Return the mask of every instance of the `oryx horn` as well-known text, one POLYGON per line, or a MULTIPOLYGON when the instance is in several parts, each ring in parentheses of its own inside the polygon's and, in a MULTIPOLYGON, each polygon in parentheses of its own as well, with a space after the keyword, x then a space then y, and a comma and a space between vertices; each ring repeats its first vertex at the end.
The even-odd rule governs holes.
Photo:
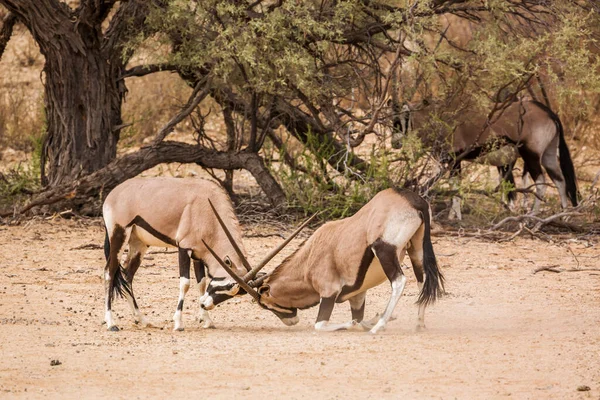
POLYGON ((246 282, 253 279, 260 270, 274 257, 306 226, 316 217, 318 213, 315 213, 309 218, 299 227, 286 239, 279 246, 274 249, 264 258, 262 262, 255 267, 243 277, 246 282))
POLYGON ((240 277, 222 260, 206 242, 207 241, 201 240, 209 251, 225 270, 240 286, 242 288, 249 294, 258 302, 260 299, 260 295, 252 288, 240 277))
POLYGON ((309 218, 295 231, 276 248, 271 251, 256 267, 252 268, 234 240, 228 229, 219 215, 216 209, 209 199, 209 203, 218 221, 235 250, 249 272, 243 277, 244 282, 247 282, 255 277, 258 272, 276 255, 310 222, 319 214, 317 213, 314 214, 309 218))
POLYGON ((230 232, 225 225, 222 219, 216 210, 216 209, 210 199, 208 199, 209 204, 213 211, 219 223, 223 229, 226 235, 234 249, 240 258, 247 271, 250 271, 252 268, 241 250, 233 238, 230 232))

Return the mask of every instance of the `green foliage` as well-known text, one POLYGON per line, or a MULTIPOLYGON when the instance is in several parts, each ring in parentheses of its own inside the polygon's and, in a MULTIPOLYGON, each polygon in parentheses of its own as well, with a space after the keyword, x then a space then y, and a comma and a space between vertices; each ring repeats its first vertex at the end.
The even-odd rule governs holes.
MULTIPOLYGON (((303 148, 299 154, 295 154, 294 158, 299 167, 294 168, 282 163, 276 163, 277 160, 283 160, 288 147, 286 143, 280 151, 265 146, 267 164, 280 183, 286 194, 291 206, 300 208, 307 214, 322 211, 321 218, 325 220, 341 218, 351 215, 372 198, 377 192, 393 185, 390 175, 390 161, 387 153, 374 146, 371 150, 369 160, 370 166, 366 172, 362 174, 349 168, 342 174, 328 166, 323 161, 332 156, 334 149, 330 146, 323 146, 316 135, 309 133, 309 146, 303 148)), ((348 154, 348 162, 352 158, 353 154, 348 154)))
POLYGON ((21 162, 10 168, 4 173, 0 172, 0 209, 4 209, 12 206, 23 200, 29 195, 40 189, 40 162, 44 139, 42 134, 29 136, 29 140, 33 149, 28 162, 25 163, 21 162))

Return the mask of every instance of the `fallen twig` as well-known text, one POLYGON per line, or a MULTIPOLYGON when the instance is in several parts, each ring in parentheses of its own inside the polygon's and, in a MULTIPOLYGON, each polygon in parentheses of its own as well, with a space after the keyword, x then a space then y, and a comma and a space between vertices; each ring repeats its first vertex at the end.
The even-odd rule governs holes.
POLYGON ((533 272, 533 274, 535 274, 542 271, 548 271, 556 273, 560 273, 562 271, 558 269, 557 270, 558 265, 555 265, 551 266, 547 266, 536 268, 533 272))
POLYGON ((535 273, 543 271, 548 271, 556 273, 567 272, 583 272, 596 271, 600 271, 600 269, 598 268, 579 268, 567 269, 557 268, 558 266, 556 265, 554 266, 550 266, 542 267, 538 268, 533 271, 533 274, 537 274, 535 273))
POLYGON ((93 243, 90 243, 82 245, 69 249, 69 250, 73 251, 74 250, 92 250, 103 249, 104 247, 105 246, 93 243))

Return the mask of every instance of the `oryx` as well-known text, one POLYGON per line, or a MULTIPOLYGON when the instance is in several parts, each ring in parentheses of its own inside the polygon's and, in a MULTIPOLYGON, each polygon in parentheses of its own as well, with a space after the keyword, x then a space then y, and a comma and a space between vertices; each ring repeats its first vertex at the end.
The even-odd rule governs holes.
MULTIPOLYGON (((112 317, 111 306, 115 292, 128 299, 136 321, 146 325, 133 294, 132 280, 149 246, 174 247, 178 249, 179 259, 180 293, 174 317, 174 330, 183 330, 182 313, 184 297, 190 286, 190 262, 193 261, 196 278, 203 296, 209 278, 215 288, 224 283, 227 275, 201 242, 206 242, 224 257, 224 263, 237 273, 246 273, 248 268, 244 268, 243 246, 235 252, 209 206, 209 199, 223 218, 223 223, 237 243, 242 243, 240 228, 229 197, 221 186, 211 180, 159 177, 155 178, 134 178, 121 183, 109 193, 103 205, 103 217, 106 230, 105 247, 106 266, 104 271, 105 291, 105 321, 109 330, 115 331, 119 330, 112 317), (123 268, 120 264, 120 255, 126 244, 130 247, 123 268)), ((213 327, 207 311, 202 309, 199 319, 204 322, 204 327, 213 327)))
MULTIPOLYGON (((253 297, 260 306, 275 313, 287 326, 298 323, 297 310, 320 304, 315 329, 325 331, 346 329, 358 324, 375 334, 386 325, 403 291, 406 280, 401 268, 401 263, 407 251, 420 288, 418 315, 418 328, 424 328, 424 313, 426 305, 434 302, 443 291, 443 277, 437 265, 430 236, 430 211, 428 203, 420 196, 408 190, 388 189, 379 193, 353 216, 324 224, 295 252, 269 274, 255 279, 256 274, 264 265, 259 265, 241 278, 218 257, 217 252, 208 242, 204 244, 243 290, 253 297), (385 311, 375 324, 363 321, 366 291, 384 282, 387 278, 391 282, 392 293, 385 311), (328 324, 335 303, 350 301, 353 321, 341 324, 328 324)), ((232 283, 219 287, 209 285, 201 304, 204 308, 211 309, 218 303, 232 297, 236 285, 232 283)))
MULTIPOLYGON (((439 118, 447 104, 438 104, 426 100, 413 104, 405 104, 396 113, 392 143, 393 148, 401 148, 406 134, 414 129, 426 145, 431 146, 442 144, 443 150, 453 158, 464 153, 466 160, 481 160, 497 167, 501 177, 514 184, 512 169, 518 156, 522 156, 524 163, 524 176, 527 172, 536 184, 536 197, 533 208, 533 212, 538 212, 546 188, 543 168, 556 186, 559 194, 562 208, 567 208, 569 200, 574 207, 578 204, 578 195, 575 171, 568 147, 565 140, 563 126, 557 114, 544 104, 529 98, 523 98, 508 105, 498 111, 489 121, 487 115, 475 111, 471 104, 462 105, 460 112, 452 113, 449 117, 439 118), (492 156, 485 156, 489 149, 500 146, 500 150, 496 150, 492 156)), ((453 166, 460 171, 460 160, 453 166)), ((514 193, 510 193, 509 198, 514 200, 514 193)))

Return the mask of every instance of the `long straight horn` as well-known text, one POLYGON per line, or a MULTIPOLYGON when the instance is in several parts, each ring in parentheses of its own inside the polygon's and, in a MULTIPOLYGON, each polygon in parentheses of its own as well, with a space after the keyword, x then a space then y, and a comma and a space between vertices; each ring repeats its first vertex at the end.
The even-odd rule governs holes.
POLYGON ((260 270, 265 267, 268 262, 274 257, 305 227, 319 214, 315 213, 309 218, 298 228, 283 242, 276 248, 271 251, 263 260, 263 261, 249 271, 243 278, 246 283, 253 279, 260 270))
POLYGON ((233 238, 230 232, 224 223, 210 199, 208 201, 218 221, 225 233, 232 246, 240 258, 243 264, 247 271, 251 271, 252 268, 247 260, 245 256, 233 238))
POLYGON ((209 251, 215 258, 223 268, 240 286, 242 288, 249 294, 250 294, 258 303, 260 299, 260 295, 253 289, 226 264, 214 251, 203 239, 202 241, 209 251))

